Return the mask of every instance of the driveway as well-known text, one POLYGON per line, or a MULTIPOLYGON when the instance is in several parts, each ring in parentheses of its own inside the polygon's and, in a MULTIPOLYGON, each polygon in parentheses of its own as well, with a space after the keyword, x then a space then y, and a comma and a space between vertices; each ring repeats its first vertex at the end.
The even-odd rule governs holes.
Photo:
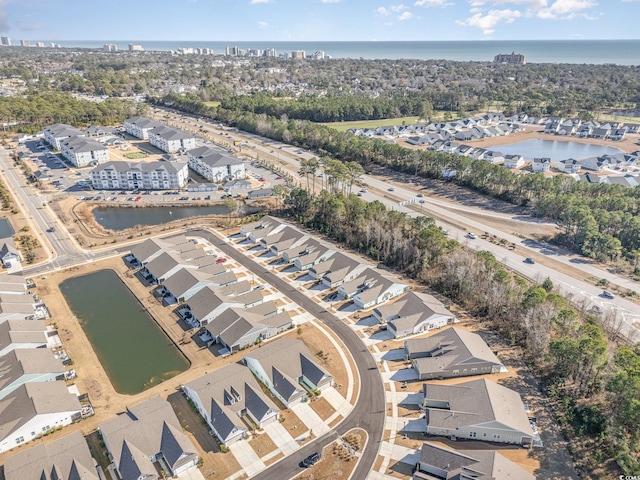
POLYGON ((228 447, 230 451, 236 458, 239 464, 243 466, 244 472, 249 476, 251 476, 266 468, 265 465, 260 459, 256 453, 250 445, 248 441, 244 440, 239 440, 228 447))
POLYGON ((263 427, 263 430, 268 434, 271 439, 282 452, 285 456, 290 454, 299 449, 299 445, 284 427, 278 422, 273 422, 263 427))

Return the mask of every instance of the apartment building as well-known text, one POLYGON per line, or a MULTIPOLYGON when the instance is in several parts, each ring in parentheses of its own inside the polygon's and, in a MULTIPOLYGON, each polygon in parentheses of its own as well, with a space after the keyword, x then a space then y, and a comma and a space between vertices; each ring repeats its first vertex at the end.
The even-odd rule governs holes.
POLYGON ((193 149, 187 152, 188 164, 191 169, 211 182, 220 183, 224 181, 242 179, 246 178, 246 172, 244 163, 238 158, 231 155, 223 149, 206 146, 193 149))
POLYGON ((148 131, 148 137, 150 144, 167 153, 172 153, 190 150, 196 148, 196 138, 191 134, 178 129, 164 126, 159 126, 148 131))
POLYGON ((164 161, 148 162, 140 162, 112 161, 94 168, 90 174, 93 189, 104 190, 133 190, 137 189, 152 190, 181 189, 187 185, 188 177, 188 168, 185 162, 168 162, 164 161))
POLYGON ((108 148, 102 144, 94 140, 80 136, 75 137, 71 137, 64 141, 60 144, 62 155, 76 167, 82 167, 104 163, 110 160, 108 148))

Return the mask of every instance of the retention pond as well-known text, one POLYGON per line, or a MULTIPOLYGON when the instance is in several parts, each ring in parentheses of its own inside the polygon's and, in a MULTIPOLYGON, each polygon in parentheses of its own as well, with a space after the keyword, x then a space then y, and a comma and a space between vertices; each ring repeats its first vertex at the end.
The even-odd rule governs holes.
POLYGON ((117 208, 111 207, 94 209, 93 214, 96 222, 104 228, 109 230, 118 231, 125 230, 139 225, 150 226, 158 225, 170 222, 170 221, 205 215, 225 215, 229 213, 229 209, 221 205, 216 206, 202 207, 150 207, 128 208, 117 208))
POLYGON ((123 394, 137 394, 174 376, 188 369, 189 363, 182 353, 149 314, 113 270, 101 270, 90 274, 65 280, 60 286, 61 291, 74 314, 77 318, 116 391, 123 394))

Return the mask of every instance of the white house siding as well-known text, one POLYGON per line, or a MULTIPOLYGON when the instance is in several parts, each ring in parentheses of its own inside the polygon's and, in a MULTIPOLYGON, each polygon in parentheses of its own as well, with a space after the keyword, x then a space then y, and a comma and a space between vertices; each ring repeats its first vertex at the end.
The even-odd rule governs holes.
MULTIPOLYGON (((0 351, 0 357, 5 355, 16 349, 39 348, 46 347, 47 343, 45 338, 44 340, 44 331, 43 334, 43 338, 42 342, 24 343, 14 343, 10 344, 6 347, 0 351)), ((2 323, 2 320, 0 320, 0 323, 2 323)))
POLYGON ((95 150, 90 152, 75 152, 67 147, 64 143, 62 146, 62 155, 76 167, 84 167, 89 165, 93 162, 100 163, 104 163, 110 160, 108 149, 95 150))
POLYGON ((531 437, 523 435, 522 433, 507 427, 497 422, 492 422, 488 424, 473 426, 464 426, 457 429, 455 433, 456 437, 474 440, 486 441, 510 444, 522 444, 531 443, 531 437))
POLYGON ((0 390, 0 399, 5 397, 18 388, 22 385, 27 383, 34 382, 44 382, 55 381, 57 376, 61 373, 34 373, 32 374, 25 374, 20 377, 10 384, 6 386, 0 390))
POLYGON ((4 439, 0 440, 0 453, 7 451, 17 446, 32 440, 36 439, 46 431, 54 428, 68 425, 72 423, 72 417, 80 412, 78 411, 66 411, 47 414, 37 415, 17 430, 4 439), (16 442, 19 437, 24 437, 24 441, 16 442))
POLYGON ((388 329, 391 331, 395 338, 399 338, 405 336, 419 333, 441 328, 447 325, 451 317, 441 316, 443 315, 437 315, 417 324, 412 328, 396 331, 392 323, 388 323, 388 329))
POLYGON ((407 291, 409 287, 403 284, 397 284, 393 285, 388 289, 380 296, 365 304, 362 301, 359 295, 354 296, 354 303, 358 308, 363 309, 367 309, 376 305, 390 300, 402 294, 407 291))
POLYGON ((270 379, 264 371, 260 363, 250 358, 245 358, 245 364, 252 372, 270 391, 285 407, 289 408, 302 402, 305 395, 304 391, 295 395, 290 399, 286 399, 283 397, 274 389, 270 379))

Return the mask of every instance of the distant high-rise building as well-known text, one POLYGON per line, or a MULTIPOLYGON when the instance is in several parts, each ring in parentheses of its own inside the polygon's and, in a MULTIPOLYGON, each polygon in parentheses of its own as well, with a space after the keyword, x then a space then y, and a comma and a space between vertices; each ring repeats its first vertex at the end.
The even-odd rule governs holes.
POLYGON ((28 40, 21 40, 20 42, 21 46, 28 47, 30 46, 30 41, 28 40))
POLYGON ((103 51, 110 52, 117 52, 118 50, 118 46, 114 44, 104 44, 103 47, 103 51))
POLYGON ((515 54, 515 51, 510 54, 499 54, 494 57, 494 62, 497 63, 515 64, 526 65, 526 59, 525 55, 521 54, 515 54))
POLYGON ((139 44, 129 44, 128 49, 129 47, 129 51, 144 51, 144 48, 139 44))
POLYGON ((240 52, 240 51, 239 47, 235 46, 231 47, 227 46, 225 50, 225 55, 228 56, 239 56, 240 52))
POLYGON ((294 50, 296 51, 292 51, 291 56, 292 59, 305 59, 306 57, 306 52, 302 50, 294 50))
POLYGON ((272 48, 269 48, 264 50, 263 55, 266 57, 277 57, 277 52, 276 50, 272 48))
POLYGON ((43 48, 45 47, 45 43, 43 42, 37 42, 36 44, 38 48, 43 48))
POLYGON ((321 60, 325 58, 325 52, 323 51, 319 51, 319 50, 313 53, 312 58, 316 59, 317 60, 321 60))
POLYGON ((10 37, 0 37, 0 45, 5 46, 11 46, 11 41, 10 37))

